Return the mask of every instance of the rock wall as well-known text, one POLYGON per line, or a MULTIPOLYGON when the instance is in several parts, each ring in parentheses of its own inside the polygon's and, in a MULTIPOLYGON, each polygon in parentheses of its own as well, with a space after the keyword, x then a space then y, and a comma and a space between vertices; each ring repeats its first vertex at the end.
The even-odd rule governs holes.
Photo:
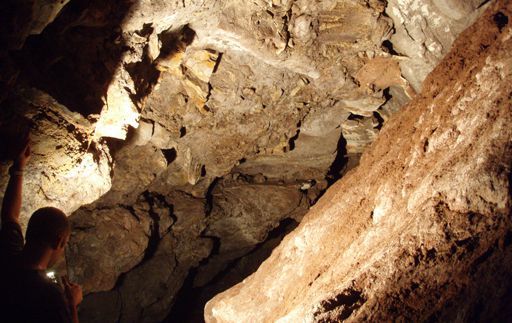
MULTIPOLYGON (((426 1, 334 0, 315 2, 299 0, 265 1, 107 1, 97 0, 45 1, 4 1, 0 6, 0 16, 7 27, 0 31, 0 107, 1 147, 9 151, 26 124, 32 135, 34 154, 27 171, 22 221, 24 225, 32 211, 44 205, 55 205, 70 214, 75 229, 67 253, 69 276, 84 286, 87 295, 80 313, 83 322, 152 322, 164 320, 189 272, 192 287, 201 288, 234 270, 246 254, 256 254, 270 233, 291 221, 299 221, 329 185, 358 163, 360 155, 375 139, 383 124, 416 94, 429 70, 446 54, 457 34, 474 21, 484 8, 483 1, 426 1)), ((232 283, 243 278, 246 272, 228 278, 232 283)), ((1 163, 0 171, 5 175, 9 165, 1 163)), ((0 188, 5 187, 7 177, 3 175, 0 188)))
MULTIPOLYGON (((78 113, 73 113, 45 93, 34 89, 18 89, 15 96, 5 101, 4 108, 0 117, 2 145, 2 159, 6 156, 12 156, 12 151, 19 136, 26 132, 30 132, 32 157, 27 167, 24 179, 24 185, 22 209, 20 222, 24 228, 30 215, 34 211, 40 207, 47 205, 58 207, 68 214, 72 213, 85 203, 91 203, 107 192, 111 186, 110 174, 112 166, 112 161, 108 146, 92 140, 94 129, 90 122, 78 113)), ((0 186, 2 197, 7 185, 8 175, 8 168, 6 163, 1 163, 0 168, 2 179, 0 186)))
POLYGON ((473 21, 481 13, 478 9, 485 2, 477 0, 460 1, 456 0, 441 1, 437 0, 390 0, 385 11, 394 22, 395 31, 390 40, 394 50, 400 54, 400 66, 403 75, 418 93, 421 89, 421 85, 426 76, 431 72, 441 58, 447 53, 458 34, 468 26, 468 22, 473 21))
POLYGON ((512 12, 512 4, 506 0, 493 2, 483 16, 459 37, 452 50, 425 80, 423 92, 397 115, 385 124, 377 139, 363 156, 359 167, 334 184, 304 218, 297 229, 287 236, 253 275, 210 301, 206 307, 205 316, 207 322, 259 322, 408 321, 507 321, 511 313, 510 279, 512 223, 511 218, 512 112, 511 108, 512 80, 512 29, 509 22, 512 12))

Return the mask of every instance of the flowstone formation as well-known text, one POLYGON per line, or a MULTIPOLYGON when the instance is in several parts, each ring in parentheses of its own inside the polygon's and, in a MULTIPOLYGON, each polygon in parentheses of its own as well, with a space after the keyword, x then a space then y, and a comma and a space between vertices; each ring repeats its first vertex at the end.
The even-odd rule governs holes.
POLYGON ((422 93, 385 124, 377 139, 363 155, 360 165, 332 186, 304 218, 297 229, 290 233, 253 275, 234 287, 217 296, 206 305, 205 316, 207 322, 263 322, 462 321, 508 321, 511 315, 512 213, 511 175, 512 155, 511 101, 512 89, 512 29, 509 22, 512 12, 512 5, 508 0, 494 2, 476 23, 460 35, 452 50, 434 70, 424 83, 422 93))
MULTIPOLYGON (((357 164, 361 155, 375 139, 383 125, 420 91, 425 77, 449 50, 455 37, 480 15, 488 1, 387 0, 350 0, 198 1, 130 1, 74 0, 68 1, 8 0, 0 5, 2 24, 0 55, 0 122, 4 138, 17 136, 27 128, 31 130, 34 153, 26 175, 23 217, 24 225, 30 213, 40 206, 55 205, 70 214, 74 228, 67 254, 69 276, 83 286, 86 296, 80 310, 81 322, 159 322, 167 318, 183 284, 201 294, 202 301, 251 273, 285 233, 291 230, 332 183, 357 164)), ((8 165, 1 164, 1 173, 7 174, 8 165)), ((8 177, 2 176, 2 190, 8 177)))

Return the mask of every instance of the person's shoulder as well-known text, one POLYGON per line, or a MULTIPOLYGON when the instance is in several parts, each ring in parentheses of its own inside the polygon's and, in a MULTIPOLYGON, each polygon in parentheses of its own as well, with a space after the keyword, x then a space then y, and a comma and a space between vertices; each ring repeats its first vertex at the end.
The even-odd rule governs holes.
POLYGON ((3 221, 1 225, 0 231, 0 235, 15 235, 23 237, 21 225, 17 222, 13 221, 3 221))

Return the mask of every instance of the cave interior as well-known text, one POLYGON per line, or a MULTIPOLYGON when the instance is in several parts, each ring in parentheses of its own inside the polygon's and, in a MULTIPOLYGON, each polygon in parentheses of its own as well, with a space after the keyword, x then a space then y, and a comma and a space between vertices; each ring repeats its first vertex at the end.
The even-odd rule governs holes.
POLYGON ((512 321, 512 267, 511 180, 512 151, 510 125, 512 119, 510 42, 512 5, 507 0, 258 0, 246 1, 234 0, 4 0, 0 6, 0 152, 1 192, 5 191, 13 146, 23 133, 30 132, 32 155, 24 182, 22 222, 24 229, 33 210, 50 204, 68 213, 73 229, 64 261, 52 270, 82 285, 85 297, 79 311, 81 322, 241 322, 436 321, 512 321))

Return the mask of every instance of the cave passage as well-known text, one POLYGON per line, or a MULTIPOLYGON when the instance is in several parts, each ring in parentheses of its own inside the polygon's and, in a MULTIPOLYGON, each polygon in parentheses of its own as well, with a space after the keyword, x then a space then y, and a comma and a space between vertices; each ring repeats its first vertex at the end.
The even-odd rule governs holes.
MULTIPOLYGON (((447 1, 415 0, 360 1, 356 0, 308 1, 169 1, 7 0, 0 5, 0 149, 1 192, 6 188, 14 141, 28 131, 31 137, 32 157, 27 167, 20 223, 24 231, 32 211, 51 204, 67 213, 73 228, 66 254, 67 263, 51 269, 57 276, 66 275, 82 286, 85 296, 79 310, 80 322, 209 322, 387 320, 391 319, 443 321, 464 296, 480 305, 472 281, 497 286, 487 274, 494 269, 507 278, 510 272, 493 267, 500 258, 508 262, 509 221, 502 217, 510 207, 510 181, 506 123, 510 118, 504 105, 510 63, 503 54, 509 46, 511 4, 504 0, 447 1), (482 110, 475 111, 471 97, 481 98, 482 110), (486 175, 475 185, 473 169, 486 175), (240 297, 256 300, 249 307, 240 297)), ((494 309, 484 303, 478 311, 462 307, 465 318, 493 318, 494 309)), ((499 302, 509 294, 501 288, 494 295, 487 290, 481 293, 499 302)))

